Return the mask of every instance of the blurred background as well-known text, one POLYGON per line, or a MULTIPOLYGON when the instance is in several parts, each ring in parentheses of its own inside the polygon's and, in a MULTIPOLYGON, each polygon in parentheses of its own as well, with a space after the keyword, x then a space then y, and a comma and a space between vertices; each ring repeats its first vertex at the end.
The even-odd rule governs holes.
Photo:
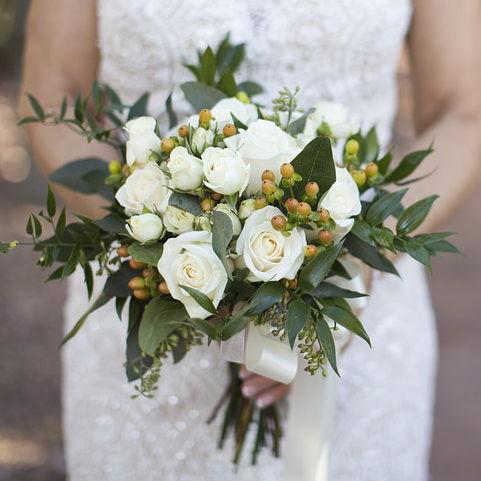
MULTIPOLYGON (((35 267, 36 256, 22 248, 0 259, 0 481, 60 481, 65 479, 61 441, 60 361, 57 347, 61 338, 62 308, 66 288, 60 284, 43 284, 45 274, 35 267)), ((481 323, 478 281, 481 276, 481 257, 478 252, 481 241, 481 183, 456 215, 442 229, 459 232, 456 242, 464 256, 445 256, 434 262, 434 275, 431 280, 431 290, 438 319, 440 346, 440 359, 431 468, 433 481, 481 481, 481 323)), ((46 185, 31 160, 25 135, 16 125, 17 119, 15 109, 17 98, 24 93, 18 91, 21 66, 23 27, 29 0, 0 0, 0 240, 23 239, 25 218, 44 204, 46 185)), ((400 97, 400 110, 396 131, 396 144, 407 144, 412 137, 409 65, 404 54, 399 65, 400 97)))

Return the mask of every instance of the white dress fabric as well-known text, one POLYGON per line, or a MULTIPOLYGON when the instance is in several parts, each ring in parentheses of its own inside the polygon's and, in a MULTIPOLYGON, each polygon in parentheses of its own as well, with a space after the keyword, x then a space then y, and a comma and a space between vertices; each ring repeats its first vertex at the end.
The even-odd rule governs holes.
MULTIPOLYGON (((275 0, 223 2, 219 0, 98 0, 99 47, 101 54, 100 77, 130 102, 146 91, 154 92, 150 109, 160 112, 173 86, 192 78, 182 62, 195 60, 196 48, 217 44, 229 30, 234 42, 247 41, 247 59, 238 77, 260 81, 268 91, 262 100, 268 102, 282 86, 301 87, 301 104, 307 106, 322 97, 344 102, 368 124, 376 124, 384 146, 389 142, 396 105, 395 74, 400 48, 410 21, 411 6, 408 0, 275 0)), ((118 320, 111 304, 91 315, 83 330, 63 349, 65 452, 70 481, 253 481, 281 481, 283 462, 265 450, 256 467, 250 467, 248 449, 237 473, 231 465, 229 445, 223 452, 216 449, 219 422, 208 426, 205 422, 228 382, 226 366, 217 349, 195 348, 178 366, 166 363, 155 399, 130 399, 134 387, 128 384, 123 371, 126 323, 118 320)), ((342 372, 332 446, 330 481, 427 481, 436 357, 435 325, 423 269, 406 257, 397 262, 402 280, 394 276, 375 274, 369 303, 361 317, 372 341, 372 349, 356 338, 339 360, 342 372)), ((71 278, 65 314, 67 328, 75 322, 88 305, 80 273, 71 278)), ((177 94, 175 107, 186 108, 177 94)))

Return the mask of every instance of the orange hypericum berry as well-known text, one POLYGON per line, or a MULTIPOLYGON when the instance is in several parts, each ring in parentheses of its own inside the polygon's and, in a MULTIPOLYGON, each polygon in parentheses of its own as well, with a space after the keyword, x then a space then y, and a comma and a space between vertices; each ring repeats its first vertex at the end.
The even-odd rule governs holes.
POLYGON ((128 246, 122 245, 117 249, 117 252, 118 256, 124 258, 124 257, 128 257, 129 255, 127 247, 128 246))
POLYGON ((208 124, 212 119, 212 114, 210 110, 208 109, 202 109, 199 113, 199 122, 202 124, 208 124))
POLYGON ((284 229, 287 223, 286 218, 281 215, 277 215, 273 217, 272 216, 271 223, 272 226, 275 230, 280 231, 284 229))
POLYGON ((264 180, 268 180, 274 182, 275 182, 275 173, 270 170, 265 170, 262 174, 261 178, 264 182, 264 180))
POLYGON ((367 180, 367 176, 365 171, 361 170, 353 170, 350 172, 353 179, 358 187, 361 187, 365 184, 367 180))
POLYGON ((131 278, 128 284, 128 287, 133 290, 141 290, 141 289, 145 288, 145 279, 142 277, 138 276, 131 278))
POLYGON ((161 281, 158 286, 158 290, 161 294, 165 295, 170 293, 169 289, 166 282, 165 281, 161 281))
POLYGON ((302 203, 299 203, 297 211, 300 216, 307 217, 312 212, 312 208, 311 207, 308 203, 304 202, 300 202, 302 203))
POLYGON ((315 182, 308 182, 305 186, 305 192, 308 197, 315 197, 319 192, 319 187, 317 183, 315 182))
POLYGON ((285 206, 288 212, 291 213, 297 213, 298 208, 299 206, 299 202, 297 199, 293 198, 288 198, 285 203, 285 206))
POLYGON ((292 178, 295 172, 294 168, 291 164, 287 163, 285 163, 281 166, 280 171, 283 178, 292 178))
POLYGON ((215 206, 215 202, 213 199, 209 198, 204 198, 201 203, 201 207, 204 212, 211 211, 215 206))
POLYGON ((187 138, 189 136, 189 132, 190 132, 189 126, 184 124, 185 125, 181 125, 178 129, 178 133, 179 137, 183 138, 187 138))
POLYGON ((223 128, 223 133, 224 137, 229 137, 233 136, 237 134, 237 130, 235 126, 232 124, 226 124, 223 128))
POLYGON ((321 245, 325 247, 330 245, 332 243, 333 237, 330 231, 322 230, 320 232, 319 230, 318 238, 321 244, 321 245))
POLYGON ((143 269, 147 267, 147 264, 144 263, 136 260, 134 259, 130 259, 129 264, 132 269, 137 269, 135 270, 143 269))
POLYGON ((313 245, 307 245, 304 249, 304 254, 306 258, 311 258, 317 255, 317 247, 313 245))
POLYGON ((267 195, 272 194, 277 190, 275 183, 270 180, 263 180, 262 183, 262 192, 267 195))
POLYGON ((255 199, 254 206, 256 210, 258 210, 263 208, 267 206, 268 203, 266 198, 264 197, 258 197, 255 199))
POLYGON ((330 218, 329 210, 321 208, 318 212, 320 222, 325 223, 329 222, 330 218))
POLYGON ((146 299, 150 298, 150 291, 146 288, 142 288, 144 289, 137 289, 133 291, 133 295, 136 299, 141 300, 148 300, 146 299))
POLYGON ((170 154, 175 147, 176 145, 172 138, 166 138, 161 141, 161 146, 160 144, 161 150, 162 152, 166 154, 170 154))
POLYGON ((354 140, 356 139, 350 139, 346 144, 345 149, 347 154, 355 156, 358 152, 360 147, 358 141, 354 140))
POLYGON ((374 163, 372 162, 368 164, 367 165, 364 170, 368 178, 371 178, 375 176, 378 172, 378 166, 374 163))

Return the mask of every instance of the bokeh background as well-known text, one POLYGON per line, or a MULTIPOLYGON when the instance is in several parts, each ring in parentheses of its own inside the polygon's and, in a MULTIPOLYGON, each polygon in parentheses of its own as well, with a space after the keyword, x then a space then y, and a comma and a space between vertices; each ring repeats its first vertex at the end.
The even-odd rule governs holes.
MULTIPOLYGON (((61 373, 58 347, 62 326, 62 304, 65 294, 65 285, 42 283, 46 275, 35 267, 36 256, 23 248, 0 258, 0 481, 61 481, 65 479, 62 451, 60 385, 61 373)), ((430 285, 438 321, 440 348, 440 358, 431 467, 433 481, 481 481, 481 318, 480 314, 481 240, 481 182, 458 212, 442 228, 460 233, 456 241, 464 256, 445 256, 434 262, 434 273, 430 285)), ((28 7, 28 0, 0 0, 0 240, 22 239, 24 235, 24 219, 43 204, 47 186, 32 162, 24 132, 16 126, 17 119, 15 110, 19 89, 24 18, 28 7)), ((400 107, 395 136, 398 144, 407 144, 412 139, 409 65, 405 54, 401 56, 399 69, 400 107)))

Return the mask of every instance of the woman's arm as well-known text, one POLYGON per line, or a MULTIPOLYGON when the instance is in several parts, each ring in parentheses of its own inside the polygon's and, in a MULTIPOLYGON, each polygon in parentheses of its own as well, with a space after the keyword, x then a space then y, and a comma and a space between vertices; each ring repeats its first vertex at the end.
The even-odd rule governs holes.
MULTIPOLYGON (((21 93, 30 93, 37 97, 46 108, 58 109, 65 94, 71 99, 79 92, 88 93, 96 76, 99 58, 96 42, 96 25, 95 0, 83 0, 80 5, 78 0, 32 0, 27 25, 23 78, 21 93)), ((115 152, 107 146, 94 142, 88 144, 86 140, 63 126, 47 127, 37 124, 31 124, 27 127, 34 158, 42 171, 46 175, 73 159, 88 156, 98 156, 107 160, 115 157, 115 152)), ((85 196, 57 186, 57 191, 74 212, 97 217, 105 215, 101 208, 106 202, 95 196, 85 196)), ((23 94, 20 105, 21 115, 31 115, 30 105, 23 94)))
POLYGON ((455 209, 478 180, 481 169, 481 39, 481 3, 477 0, 415 0, 413 20, 408 39, 414 91, 414 112, 417 137, 415 148, 425 148, 434 140, 434 154, 428 157, 420 169, 425 173, 435 170, 432 176, 411 186, 406 204, 431 194, 433 190, 441 195, 423 228, 429 230, 447 218, 455 209))

